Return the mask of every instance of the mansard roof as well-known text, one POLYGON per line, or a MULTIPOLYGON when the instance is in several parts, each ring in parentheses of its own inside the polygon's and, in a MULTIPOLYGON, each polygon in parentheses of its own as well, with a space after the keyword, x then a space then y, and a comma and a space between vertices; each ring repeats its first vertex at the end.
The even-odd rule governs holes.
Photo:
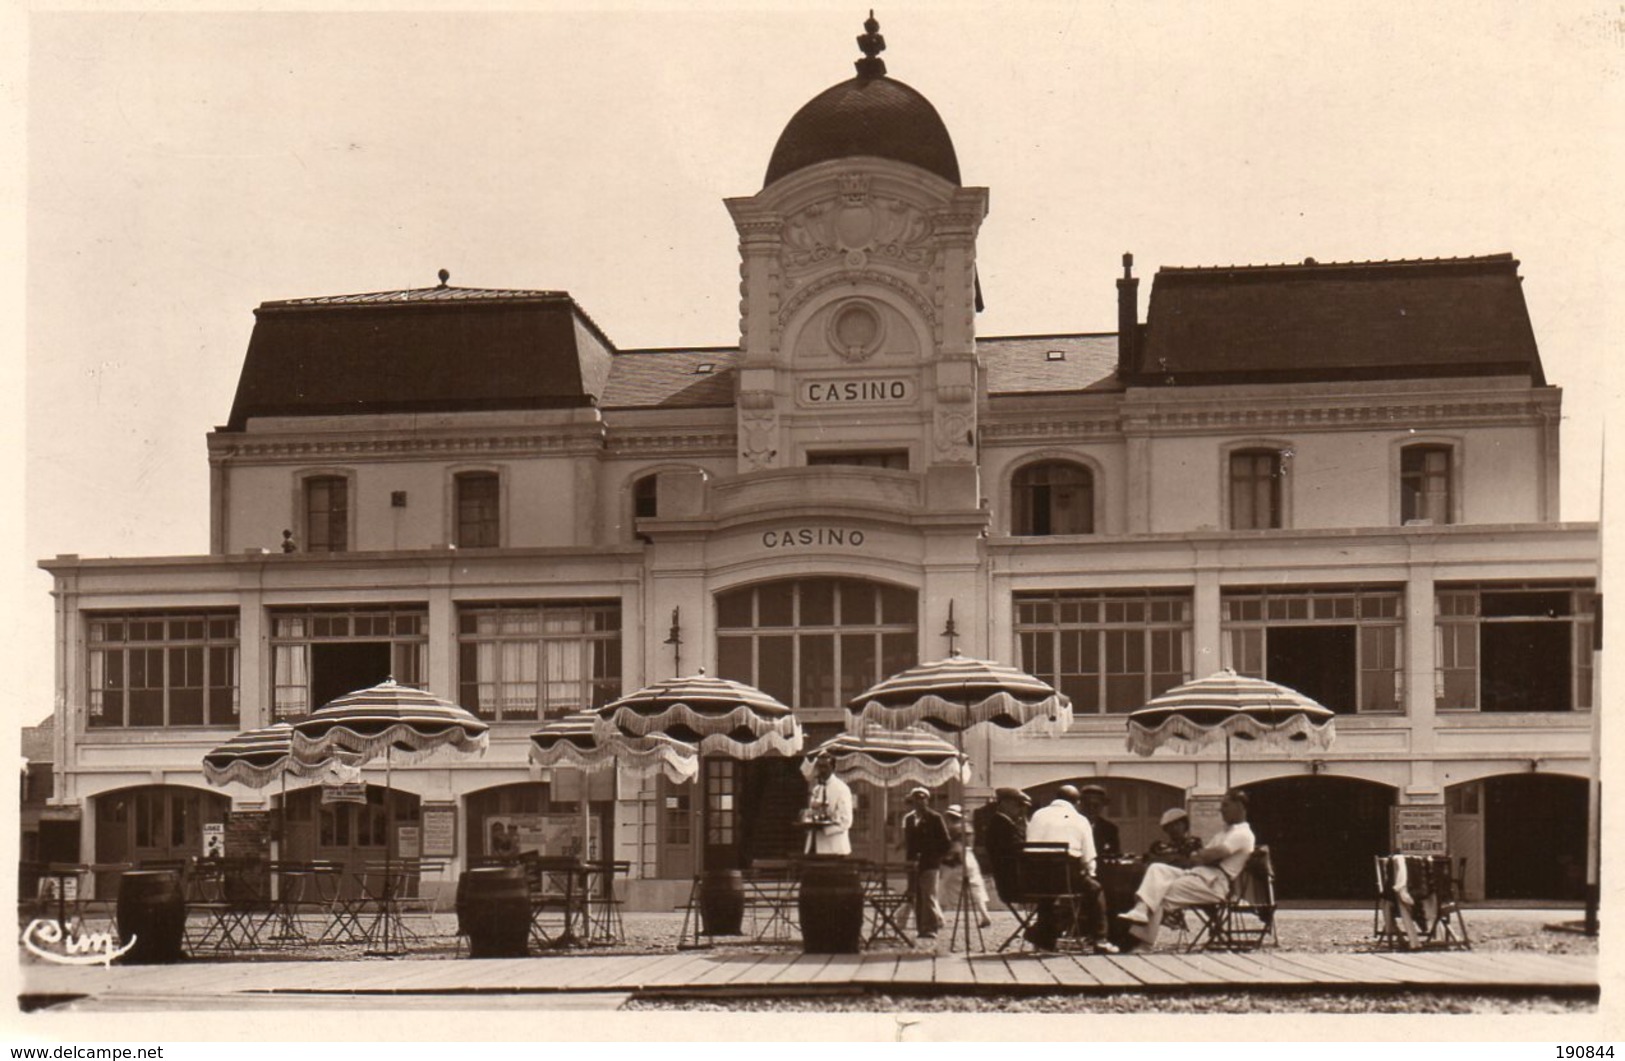
POLYGON ((1300 264, 1160 269, 1154 279, 1143 337, 1135 363, 1125 367, 1124 382, 1138 386, 1509 375, 1527 376, 1536 387, 1546 384, 1514 257, 1509 253, 1476 257, 1320 264, 1309 258, 1300 264))
POLYGON ((226 430, 243 430, 251 417, 567 408, 591 405, 602 395, 614 346, 566 292, 448 287, 444 282, 438 287, 265 302, 260 306, 226 430))

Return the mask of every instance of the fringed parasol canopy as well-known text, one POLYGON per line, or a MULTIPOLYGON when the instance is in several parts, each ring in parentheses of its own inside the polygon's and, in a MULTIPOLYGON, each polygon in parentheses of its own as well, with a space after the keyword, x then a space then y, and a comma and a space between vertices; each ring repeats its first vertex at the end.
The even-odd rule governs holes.
POLYGON ((816 760, 823 755, 833 756, 835 773, 847 782, 862 781, 884 788, 913 784, 935 787, 956 779, 968 781, 968 761, 951 743, 922 726, 902 731, 891 731, 871 722, 859 733, 843 733, 816 747, 803 762, 801 773, 810 780, 814 777, 816 760))
POLYGON ((293 724, 293 747, 296 754, 308 758, 336 751, 355 753, 363 762, 387 754, 396 765, 421 760, 440 748, 449 747, 464 753, 484 752, 488 742, 488 724, 460 706, 391 680, 343 695, 293 724))
POLYGON ((289 777, 328 783, 347 783, 359 779, 361 772, 356 758, 342 753, 326 754, 310 759, 295 754, 293 748, 293 725, 285 720, 263 728, 243 732, 205 754, 201 765, 204 778, 209 784, 220 786, 235 783, 258 789, 289 777))
POLYGON ((922 723, 942 732, 963 732, 984 722, 1005 729, 1018 729, 1042 722, 1054 732, 1063 732, 1072 725, 1071 700, 1040 679, 1000 663, 953 654, 947 658, 914 666, 880 682, 848 702, 848 730, 860 731, 864 724, 877 723, 888 729, 901 730, 922 723))
POLYGON ((617 700, 598 710, 595 736, 609 748, 618 740, 660 734, 697 747, 698 753, 742 760, 799 754, 803 741, 801 728, 791 709, 766 693, 747 684, 707 676, 702 672, 653 684, 617 700))
POLYGON ((641 777, 661 773, 674 784, 685 784, 697 775, 699 764, 697 747, 662 734, 652 734, 642 737, 621 736, 610 744, 602 744, 596 735, 597 712, 583 711, 551 720, 530 736, 530 761, 541 767, 571 767, 591 772, 615 765, 641 777))
POLYGON ((1326 749, 1335 738, 1334 712, 1289 687, 1263 679, 1243 676, 1228 667, 1212 675, 1183 684, 1156 697, 1127 717, 1127 749, 1145 757, 1164 746, 1190 754, 1224 740, 1260 741, 1281 746, 1326 749))

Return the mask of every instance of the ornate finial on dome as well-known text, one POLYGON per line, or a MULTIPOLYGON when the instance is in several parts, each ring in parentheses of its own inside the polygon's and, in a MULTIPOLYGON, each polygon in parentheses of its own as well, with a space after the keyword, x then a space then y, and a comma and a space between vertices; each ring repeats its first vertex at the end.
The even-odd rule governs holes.
POLYGON ((865 57, 855 62, 858 75, 863 78, 883 77, 886 73, 886 64, 877 56, 886 48, 884 37, 878 33, 879 26, 872 9, 863 25, 867 33, 857 38, 857 42, 865 57))

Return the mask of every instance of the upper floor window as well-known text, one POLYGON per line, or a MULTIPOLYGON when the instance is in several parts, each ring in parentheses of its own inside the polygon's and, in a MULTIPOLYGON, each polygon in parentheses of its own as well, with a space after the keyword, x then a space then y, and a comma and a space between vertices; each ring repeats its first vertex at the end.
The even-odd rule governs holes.
POLYGON ((618 601, 536 602, 460 606, 458 614, 459 703, 483 718, 535 720, 604 705, 621 692, 621 608, 618 601))
POLYGON ((292 609, 278 609, 272 613, 271 636, 274 716, 280 718, 315 710, 341 695, 393 678, 398 683, 422 688, 426 682, 428 611, 420 604, 292 609))
POLYGON ((717 671, 721 677, 753 684, 793 708, 838 709, 882 678, 918 663, 918 593, 910 588, 854 579, 813 578, 767 582, 717 594, 717 671))
POLYGON ((1283 459, 1280 450, 1248 449, 1231 453, 1229 460, 1230 529, 1279 529, 1282 525, 1282 495, 1283 459))
POLYGON ((1403 629, 1403 592, 1397 588, 1353 586, 1329 587, 1236 588, 1223 591, 1221 617, 1224 663, 1244 675, 1265 678, 1299 691, 1337 713, 1402 711, 1404 668, 1400 655, 1403 629))
POLYGON ((638 519, 658 517, 658 474, 649 474, 636 480, 633 487, 633 516, 638 519))
POLYGON ((1404 524, 1422 521, 1443 525, 1451 523, 1451 449, 1442 445, 1411 445, 1401 450, 1401 519, 1404 524))
POLYGON ((807 453, 807 466, 826 466, 835 465, 869 467, 905 471, 909 470, 909 455, 907 450, 855 451, 834 451, 807 453))
POLYGON ((236 726, 239 722, 238 656, 238 615, 234 610, 183 614, 153 613, 96 614, 89 617, 89 727, 145 727, 201 725, 236 726))
POLYGON ((1438 708, 1473 709, 1489 712, 1546 712, 1585 709, 1592 707, 1594 595, 1591 585, 1441 584, 1437 587, 1435 703, 1438 708))
POLYGON ((343 476, 315 476, 304 480, 305 520, 305 534, 304 549, 308 552, 344 552, 348 550, 349 508, 349 482, 343 476))
POLYGON ((1069 696, 1078 714, 1132 711, 1144 705, 1147 700, 1190 678, 1192 611, 1190 590, 1093 592, 1021 593, 1015 599, 1016 632, 1021 666, 1069 696))
POLYGON ((457 522, 455 544, 460 548, 496 547, 500 545, 500 480, 496 472, 468 472, 459 474, 455 477, 456 509, 457 522))
POLYGON ((1012 480, 1012 535, 1023 536, 1089 534, 1094 532, 1094 507, 1092 474, 1086 467, 1066 461, 1047 461, 1026 466, 1017 471, 1012 480))

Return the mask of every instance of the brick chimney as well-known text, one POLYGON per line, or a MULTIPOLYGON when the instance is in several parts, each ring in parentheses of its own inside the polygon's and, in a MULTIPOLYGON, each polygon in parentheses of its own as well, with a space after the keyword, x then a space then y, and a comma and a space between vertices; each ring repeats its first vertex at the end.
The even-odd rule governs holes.
POLYGON ((1118 293, 1118 373, 1120 377, 1125 377, 1136 371, 1138 364, 1139 327, 1138 322, 1137 295, 1139 280, 1132 275, 1133 253, 1123 253, 1124 276, 1116 281, 1118 293))

